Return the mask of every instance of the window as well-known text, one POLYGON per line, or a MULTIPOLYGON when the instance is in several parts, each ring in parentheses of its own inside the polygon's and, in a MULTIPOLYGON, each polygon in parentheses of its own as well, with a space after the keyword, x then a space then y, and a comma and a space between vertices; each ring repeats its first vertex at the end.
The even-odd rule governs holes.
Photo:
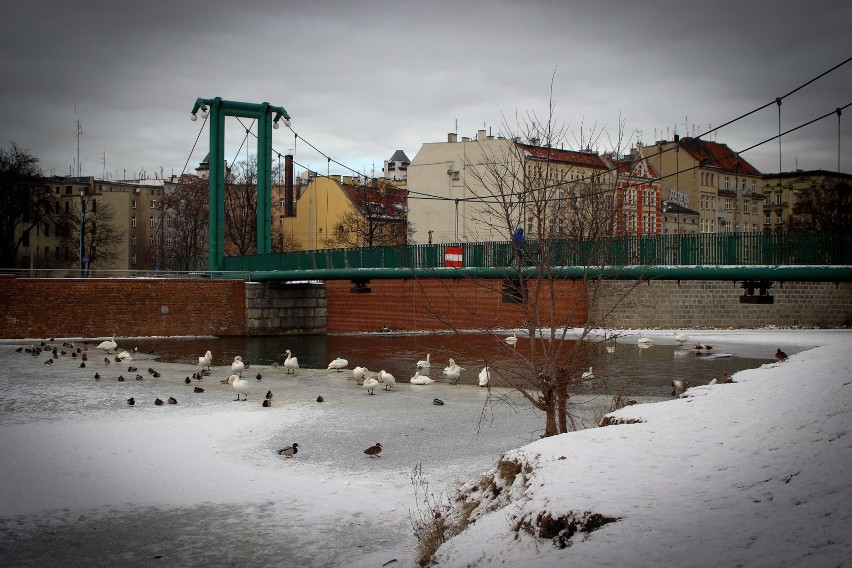
POLYGON ((134 216, 132 217, 131 218, 131 227, 133 228, 137 227, 137 220, 135 216, 134 216))
POLYGON ((131 207, 132 209, 136 209, 137 207, 137 202, 134 198, 134 200, 131 200, 131 207))
POLYGON ((155 227, 155 220, 153 217, 149 217, 149 227, 155 227))
POLYGON ((65 194, 67 195, 71 195, 73 190, 72 186, 66 186, 65 189, 65 194))
POLYGON ((782 204, 782 192, 781 194, 780 192, 776 194, 776 204, 782 204))
POLYGON ((151 200, 150 204, 150 208, 153 209, 157 209, 158 205, 157 201, 155 200, 151 200))
POLYGON ((752 192, 756 192, 756 180, 752 180, 751 183, 751 188, 752 192))
POLYGON ((742 179, 741 186, 742 191, 745 191, 746 189, 746 185, 747 181, 746 179, 742 179))
POLYGON ((131 237, 131 246, 133 246, 135 247, 137 243, 137 238, 135 234, 134 233, 131 237))
POLYGON ((166 242, 167 246, 170 247, 173 245, 173 238, 170 234, 168 237, 167 235, 166 242))
POLYGON ((758 212, 758 203, 757 201, 753 201, 752 204, 752 214, 757 214, 758 212))
POLYGON ((132 265, 136 265, 137 263, 137 259, 136 254, 133 254, 131 257, 131 263, 132 265))
POLYGON ((727 190, 728 189, 730 189, 730 180, 729 176, 725 176, 723 180, 723 188, 727 190))

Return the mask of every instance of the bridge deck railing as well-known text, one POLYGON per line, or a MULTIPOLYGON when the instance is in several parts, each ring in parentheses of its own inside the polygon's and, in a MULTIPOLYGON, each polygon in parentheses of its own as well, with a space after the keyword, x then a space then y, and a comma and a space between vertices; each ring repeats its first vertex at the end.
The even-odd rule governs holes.
MULTIPOLYGON (((848 265, 852 265, 852 234, 800 233, 777 233, 748 233, 636 236, 581 241, 564 239, 526 242, 525 253, 531 261, 549 266, 684 266, 848 265)), ((511 241, 491 241, 363 248, 333 249, 225 257, 226 271, 305 271, 335 269, 381 268, 434 268, 445 267, 447 248, 462 248, 463 265, 469 267, 498 268, 511 266, 515 252, 511 241)))

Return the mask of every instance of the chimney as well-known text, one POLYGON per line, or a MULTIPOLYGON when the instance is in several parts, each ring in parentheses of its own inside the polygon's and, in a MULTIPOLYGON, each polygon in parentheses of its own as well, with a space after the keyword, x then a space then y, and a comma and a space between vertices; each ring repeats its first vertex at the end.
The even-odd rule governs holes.
POLYGON ((486 134, 486 130, 482 129, 481 129, 477 131, 477 141, 484 141, 485 139, 486 134))
POLYGON ((448 133, 448 137, 447 141, 450 143, 458 142, 457 141, 457 133, 448 133))
POLYGON ((293 188, 293 178, 294 170, 293 155, 287 154, 285 157, 285 216, 291 217, 295 215, 293 188))

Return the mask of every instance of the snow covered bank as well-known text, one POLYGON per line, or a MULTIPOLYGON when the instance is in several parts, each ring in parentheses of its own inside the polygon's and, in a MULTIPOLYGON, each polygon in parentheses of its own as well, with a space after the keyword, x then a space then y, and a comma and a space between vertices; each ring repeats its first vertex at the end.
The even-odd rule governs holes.
POLYGON ((450 517, 466 529, 443 545, 435 556, 438 566, 697 566, 842 566, 852 557, 852 450, 852 411, 852 334, 845 332, 802 331, 798 333, 769 331, 690 333, 732 342, 734 335, 767 345, 810 344, 824 346, 792 356, 788 361, 737 373, 732 384, 691 388, 682 398, 662 403, 630 406, 613 413, 616 418, 640 422, 594 429, 544 439, 506 453, 497 467, 461 488, 461 498, 450 517), (595 513, 594 522, 583 531, 582 523, 595 513))

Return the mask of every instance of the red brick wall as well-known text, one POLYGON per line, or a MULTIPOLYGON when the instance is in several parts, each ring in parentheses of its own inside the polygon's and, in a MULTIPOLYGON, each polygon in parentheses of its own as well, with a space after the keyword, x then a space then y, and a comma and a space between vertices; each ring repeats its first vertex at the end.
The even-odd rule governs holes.
POLYGON ((31 279, 0 275, 0 308, 4 312, 0 324, 0 338, 86 337, 112 336, 241 335, 245 334, 245 283, 239 280, 179 279, 31 279))
MULTIPOLYGON (((482 327, 519 327, 524 325, 526 317, 523 305, 502 302, 502 280, 446 280, 430 279, 426 280, 371 280, 371 294, 350 294, 351 283, 347 281, 330 281, 326 283, 328 308, 327 331, 331 333, 366 331, 377 331, 383 324, 394 330, 413 330, 448 329, 448 325, 441 321, 444 317, 453 328, 472 329, 482 327)), ((556 319, 558 324, 582 325, 587 320, 588 310, 583 283, 566 280, 555 281, 556 291, 556 319)), ((542 321, 549 321, 550 301, 542 297, 542 321)))

